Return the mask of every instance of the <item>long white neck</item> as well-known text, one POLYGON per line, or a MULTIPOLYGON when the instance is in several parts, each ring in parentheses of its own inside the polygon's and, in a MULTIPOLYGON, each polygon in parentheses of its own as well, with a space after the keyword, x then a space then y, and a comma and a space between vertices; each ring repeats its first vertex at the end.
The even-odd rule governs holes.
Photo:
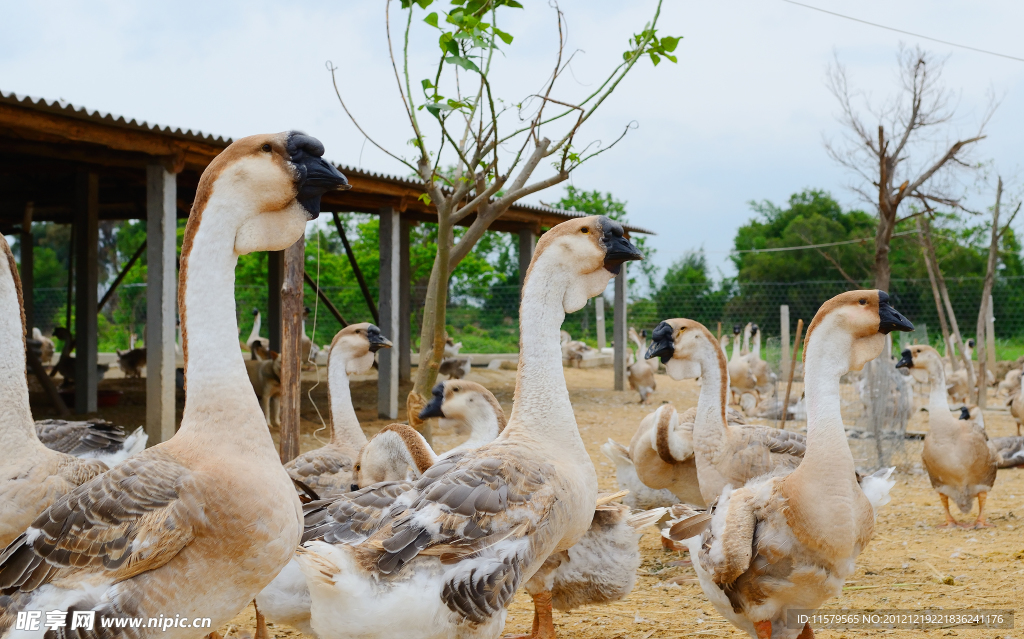
POLYGON ((754 344, 753 351, 755 358, 760 359, 761 341, 761 333, 760 329, 756 335, 754 344))
POLYGON ((367 439, 361 428, 353 406, 347 369, 350 359, 342 348, 335 347, 330 354, 328 365, 328 379, 332 425, 331 444, 349 446, 358 450, 367 443, 367 439))
POLYGON ((261 316, 259 312, 255 316, 254 323, 248 339, 249 342, 259 337, 259 333, 261 326, 261 316))
POLYGON ((831 330, 823 324, 812 335, 805 351, 805 393, 807 408, 807 448, 801 467, 815 468, 814 472, 854 478, 854 462, 847 440, 841 413, 840 394, 840 379, 848 370, 853 341, 849 333, 840 329, 831 330))
POLYGON ((944 367, 940 359, 936 356, 929 356, 925 359, 929 378, 930 387, 929 400, 929 413, 934 415, 945 414, 949 412, 949 408, 947 396, 947 388, 944 367))
POLYGON ((520 317, 520 351, 514 403, 506 433, 552 443, 564 442, 582 445, 567 389, 563 371, 560 341, 560 329, 565 317, 563 302, 569 283, 564 267, 544 252, 536 257, 522 294, 520 317))
POLYGON ((236 320, 234 289, 237 256, 234 246, 238 220, 243 217, 236 204, 214 193, 208 202, 188 252, 182 256, 184 281, 180 312, 185 358, 186 398, 181 428, 176 436, 200 441, 196 446, 228 447, 235 453, 277 457, 272 439, 246 371, 242 353, 237 347, 238 325, 236 320))
POLYGON ((8 309, 0 314, 0 381, 0 425, 0 444, 3 448, 0 456, 12 458, 28 450, 42 447, 36 435, 29 404, 22 314, 14 278, 16 274, 11 271, 11 262, 5 251, 0 251, 0 307, 8 309))
POLYGON ((731 355, 730 361, 734 361, 738 360, 741 355, 741 338, 740 334, 735 334, 733 341, 733 347, 731 355))
POLYGON ((465 441, 451 450, 447 454, 457 451, 476 449, 496 439, 499 434, 499 426, 497 418, 492 409, 475 411, 472 415, 466 415, 465 422, 471 430, 469 438, 465 441))
POLYGON ((701 383, 694 425, 694 447, 707 455, 713 456, 715 452, 721 450, 720 444, 727 434, 728 428, 725 413, 725 403, 729 390, 729 377, 728 370, 719 357, 715 344, 706 340, 701 340, 696 358, 701 368, 701 383))

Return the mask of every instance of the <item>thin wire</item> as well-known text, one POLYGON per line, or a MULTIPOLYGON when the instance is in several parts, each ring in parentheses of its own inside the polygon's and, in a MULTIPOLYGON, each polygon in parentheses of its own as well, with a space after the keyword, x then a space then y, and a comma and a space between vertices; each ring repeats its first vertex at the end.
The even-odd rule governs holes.
POLYGON ((806 4, 792 0, 781 0, 784 2, 824 13, 853 21, 875 27, 951 46, 986 54, 1017 61, 1024 62, 1024 58, 1017 57, 987 50, 951 42, 915 33, 867 21, 806 4))
MULTIPOLYGON (((871 237, 827 243, 786 247, 759 249, 735 250, 729 252, 735 254, 746 253, 756 253, 779 252, 808 249, 834 246, 864 242, 873 240, 876 238, 871 237)), ((892 238, 914 234, 918 234, 916 229, 911 231, 907 231, 895 233, 891 236, 892 238)))
MULTIPOLYGON (((313 398, 312 393, 321 383, 319 366, 316 366, 315 360, 316 356, 312 353, 314 349, 310 348, 310 355, 313 359, 314 366, 316 370, 316 383, 308 390, 307 395, 316 412, 321 423, 321 427, 316 429, 313 434, 314 438, 324 446, 330 441, 325 441, 320 438, 318 434, 322 431, 327 429, 327 425, 319 408, 313 398)), ((311 344, 315 345, 315 339, 318 315, 319 295, 315 295, 313 324, 312 333, 310 337, 311 344)), ((321 290, 319 285, 320 275, 320 245, 321 231, 318 227, 317 232, 317 259, 316 280, 317 290, 321 290)))

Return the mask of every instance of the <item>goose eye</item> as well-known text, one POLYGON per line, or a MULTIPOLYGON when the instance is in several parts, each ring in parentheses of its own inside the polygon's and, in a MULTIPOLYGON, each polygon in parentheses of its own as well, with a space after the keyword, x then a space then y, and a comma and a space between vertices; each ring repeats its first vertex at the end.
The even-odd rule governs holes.
POLYGON ((863 306, 867 304, 867 300, 865 298, 861 298, 859 301, 859 304, 863 306))
POLYGON ((589 228, 585 226, 581 228, 581 232, 585 234, 588 233, 589 233, 589 228))
POLYGON ((270 144, 266 143, 261 146, 262 151, 267 152, 271 152, 272 148, 270 144))

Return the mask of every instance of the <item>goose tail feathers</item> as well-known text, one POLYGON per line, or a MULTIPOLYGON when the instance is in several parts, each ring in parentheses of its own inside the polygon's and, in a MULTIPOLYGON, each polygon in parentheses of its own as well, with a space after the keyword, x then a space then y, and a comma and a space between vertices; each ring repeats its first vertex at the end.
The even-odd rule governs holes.
POLYGON ((881 469, 870 475, 863 477, 861 481, 861 488, 871 504, 873 509, 876 513, 880 507, 888 504, 891 500, 890 491, 896 482, 891 477, 895 469, 895 467, 881 469))

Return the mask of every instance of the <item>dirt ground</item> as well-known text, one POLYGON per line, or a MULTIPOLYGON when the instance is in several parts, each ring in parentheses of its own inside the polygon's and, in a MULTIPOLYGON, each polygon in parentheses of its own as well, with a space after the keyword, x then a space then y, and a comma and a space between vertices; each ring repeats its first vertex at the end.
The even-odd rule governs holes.
MULTIPOLYGON (((981 530, 937 529, 944 520, 939 500, 919 466, 921 441, 907 441, 891 503, 881 509, 872 543, 861 555, 841 597, 827 603, 826 608, 877 609, 1015 609, 1024 604, 1024 469, 1001 470, 987 504, 989 520, 995 527, 981 530)), ((652 639, 698 636, 746 637, 718 615, 701 592, 686 554, 663 550, 656 528, 648 527, 640 541, 643 560, 633 594, 614 605, 586 607, 567 613, 555 612, 555 626, 560 637, 652 639)), ((611 369, 566 369, 566 378, 582 437, 596 466, 601 490, 617 490, 613 466, 598 449, 610 437, 627 444, 641 419, 661 402, 672 402, 680 411, 696 404, 698 386, 692 381, 676 382, 660 374, 653 406, 639 406, 636 392, 612 392, 611 369)), ((316 407, 327 417, 326 373, 320 369, 320 384, 314 388, 316 373, 307 373, 304 380, 302 451, 318 446, 314 431, 321 426, 316 407)), ((126 426, 144 423, 144 380, 103 380, 101 387, 114 387, 125 392, 121 407, 105 410, 102 416, 126 426)), ((376 419, 376 383, 372 376, 353 380, 353 397, 357 414, 369 436, 389 422, 376 419)), ((490 388, 507 412, 511 411, 515 371, 474 370, 469 378, 490 388)), ((532 603, 522 590, 517 595, 507 620, 506 633, 529 633, 532 621, 532 603)), ((1017 630, 934 630, 924 633, 935 636, 1024 637, 1024 619, 1017 619, 1017 630)), ((984 413, 990 437, 1016 434, 1014 422, 1007 412, 995 410, 984 413)), ((251 606, 219 631, 226 637, 251 637, 255 624, 251 606)), ((884 634, 896 637, 920 637, 923 631, 821 630, 818 637, 840 637, 884 634)), ((276 639, 304 637, 297 631, 280 625, 269 630, 276 639)), ((437 436, 436 447, 443 451, 459 443, 454 434, 437 436)), ((916 413, 908 430, 927 431, 927 413, 916 413)), ((37 419, 46 414, 41 395, 32 395, 39 402, 37 419)), ((327 430, 318 434, 326 440, 327 430)), ((955 513, 963 521, 969 517, 955 513)))

